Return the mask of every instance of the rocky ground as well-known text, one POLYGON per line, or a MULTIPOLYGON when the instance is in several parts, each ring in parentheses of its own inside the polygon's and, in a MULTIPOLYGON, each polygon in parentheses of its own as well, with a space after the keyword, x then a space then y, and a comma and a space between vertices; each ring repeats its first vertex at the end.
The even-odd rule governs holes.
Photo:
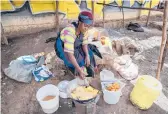
MULTIPOLYGON (((41 87, 49 83, 56 85, 62 80, 70 80, 74 78, 67 73, 60 75, 55 70, 54 72, 55 77, 50 78, 46 81, 38 83, 33 79, 31 83, 27 84, 18 82, 11 79, 6 76, 2 73, 1 89, 1 102, 2 114, 42 114, 44 113, 41 108, 36 99, 35 95, 37 90, 41 87)), ((134 40, 138 43, 144 47, 144 49, 139 58, 133 58, 133 62, 137 64, 139 68, 139 74, 146 74, 151 75, 155 77, 156 73, 158 59, 161 40, 161 34, 162 32, 154 28, 144 27, 145 32, 141 33, 132 32, 127 30, 123 28, 117 29, 107 28, 111 39, 115 39, 127 36, 134 40)), ((108 105, 104 102, 102 98, 98 101, 96 114, 168 114, 168 82, 168 57, 166 57, 164 66, 161 75, 160 80, 163 86, 163 92, 157 101, 153 105, 149 110, 143 111, 138 109, 137 107, 133 106, 129 100, 129 95, 133 87, 131 83, 126 81, 126 85, 122 92, 124 92, 119 102, 115 105, 108 105)), ((20 56, 31 54, 38 53, 43 51, 48 53, 53 50, 54 43, 44 43, 47 38, 55 36, 56 34, 55 30, 51 30, 49 31, 45 31, 34 34, 28 35, 22 37, 16 38, 9 40, 9 46, 2 45, 1 52, 2 69, 7 67, 11 60, 15 59, 20 56)), ((75 108, 70 107, 62 98, 60 102, 60 107, 55 114, 75 114, 75 108)), ((100 88, 100 84, 95 82, 99 82, 97 77, 93 83, 96 83, 96 87, 100 88)))

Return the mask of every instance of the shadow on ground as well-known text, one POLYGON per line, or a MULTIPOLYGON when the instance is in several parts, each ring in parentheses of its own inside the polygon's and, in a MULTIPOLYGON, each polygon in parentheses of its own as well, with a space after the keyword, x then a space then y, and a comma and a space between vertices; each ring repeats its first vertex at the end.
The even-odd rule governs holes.
MULTIPOLYGON (((1 104, 2 112, 4 114, 44 114, 41 108, 36 99, 35 95, 37 90, 41 87, 45 85, 50 83, 56 85, 57 85, 59 81, 65 79, 70 80, 73 78, 68 74, 64 75, 66 76, 61 77, 55 73, 55 77, 51 78, 47 81, 38 83, 33 80, 30 84, 20 83, 10 79, 2 74, 2 101, 1 99, 2 106, 1 104)), ((31 35, 28 35, 20 38, 14 39, 12 39, 8 46, 2 46, 1 50, 2 58, 1 56, 2 65, 2 69, 6 68, 10 62, 11 60, 15 59, 20 56, 25 55, 37 53, 44 51, 45 52, 49 52, 53 50, 54 48, 54 42, 46 44, 45 41, 47 38, 52 37, 56 35, 56 31, 46 31, 48 32, 43 31, 43 32, 31 35)), ((123 94, 119 102, 115 105, 109 105, 104 102, 102 98, 99 101, 97 105, 97 110, 96 114, 165 114, 168 113, 155 104, 149 109, 145 111, 140 110, 136 107, 131 104, 129 100, 129 96, 131 89, 132 91, 133 86, 132 84, 128 82, 126 86, 123 90, 123 94)), ((158 56, 159 48, 157 47, 150 50, 145 51, 143 54, 147 59, 144 61, 135 61, 138 65, 140 74, 150 74, 154 76, 156 68, 157 62, 154 61, 157 60, 158 56)), ((66 104, 64 100, 60 100, 60 106, 61 106, 55 114, 74 114, 75 109, 70 107, 66 104)), ((168 81, 168 77, 166 76, 168 72, 167 68, 164 68, 164 69, 161 76, 161 82, 163 83, 163 87, 166 88, 168 87, 167 83, 168 81)), ((165 89, 165 95, 168 96, 167 92, 167 89, 165 89)), ((167 58, 165 62, 168 62, 167 58)), ((136 34, 135 32, 134 37, 136 34)), ((143 36, 140 37, 143 38, 143 36)))

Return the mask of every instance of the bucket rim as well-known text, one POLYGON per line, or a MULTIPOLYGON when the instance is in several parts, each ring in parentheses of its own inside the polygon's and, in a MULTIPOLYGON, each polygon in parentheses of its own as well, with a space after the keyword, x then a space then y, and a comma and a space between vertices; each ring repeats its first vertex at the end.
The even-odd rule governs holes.
POLYGON ((47 101, 43 101, 43 100, 39 98, 40 91, 42 91, 42 89, 46 88, 47 86, 50 87, 48 86, 52 87, 51 86, 55 88, 57 92, 57 96, 56 94, 54 99, 57 99, 55 98, 59 96, 59 91, 58 87, 52 84, 48 84, 46 85, 45 85, 38 89, 36 93, 36 98, 38 102, 45 102, 47 101))
POLYGON ((138 78, 141 79, 144 77, 149 77, 156 81, 158 83, 157 87, 156 85, 155 87, 149 84, 145 83, 143 83, 153 89, 157 89, 162 90, 163 87, 162 86, 161 82, 154 77, 150 75, 143 75, 140 77, 138 78))

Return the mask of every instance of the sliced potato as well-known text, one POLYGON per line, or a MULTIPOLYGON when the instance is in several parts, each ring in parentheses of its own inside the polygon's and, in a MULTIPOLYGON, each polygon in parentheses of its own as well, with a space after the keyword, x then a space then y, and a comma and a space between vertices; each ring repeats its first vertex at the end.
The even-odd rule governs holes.
POLYGON ((86 100, 90 99, 94 97, 98 94, 98 90, 97 90, 90 86, 88 87, 80 86, 78 87, 74 90, 73 91, 71 94, 72 98, 80 100, 86 100))

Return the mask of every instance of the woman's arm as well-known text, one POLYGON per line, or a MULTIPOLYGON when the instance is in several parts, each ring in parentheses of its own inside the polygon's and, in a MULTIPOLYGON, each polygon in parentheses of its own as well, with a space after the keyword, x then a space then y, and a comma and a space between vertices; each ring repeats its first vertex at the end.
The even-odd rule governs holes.
POLYGON ((81 79, 84 79, 85 75, 84 73, 81 69, 76 60, 73 54, 74 53, 68 53, 67 51, 67 54, 69 58, 69 59, 74 66, 75 68, 79 73, 81 79))
POLYGON ((85 63, 88 67, 90 64, 90 60, 88 50, 88 45, 86 44, 84 45, 82 45, 83 50, 85 54, 85 63))
POLYGON ((77 62, 73 54, 74 53, 68 53, 67 51, 67 54, 69 58, 69 59, 74 66, 79 73, 80 71, 80 67, 77 62))
POLYGON ((85 56, 89 56, 88 49, 88 45, 86 44, 87 45, 82 45, 83 50, 85 54, 85 56))
POLYGON ((85 32, 83 39, 82 46, 83 50, 85 54, 85 56, 89 56, 88 49, 88 32, 89 31, 85 32))

